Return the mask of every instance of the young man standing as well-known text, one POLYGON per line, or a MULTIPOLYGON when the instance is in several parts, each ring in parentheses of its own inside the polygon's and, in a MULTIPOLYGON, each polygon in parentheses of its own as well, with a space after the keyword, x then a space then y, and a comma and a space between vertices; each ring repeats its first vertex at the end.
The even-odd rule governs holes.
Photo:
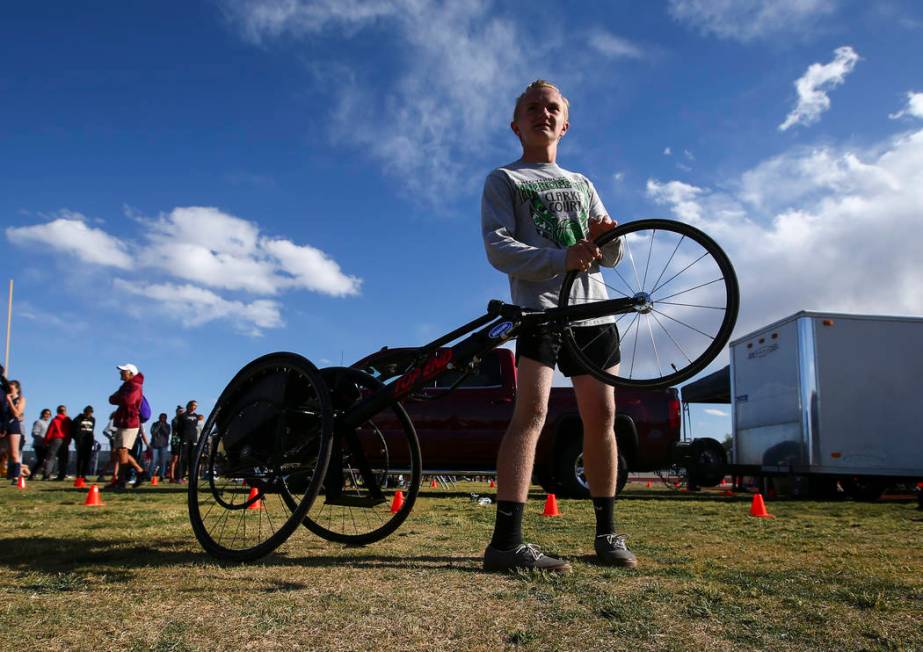
MULTIPOLYGON (((591 240, 614 225, 588 178, 560 168, 556 162, 558 144, 568 130, 568 102, 553 84, 537 79, 516 101, 511 129, 519 139, 524 153, 519 160, 494 170, 486 180, 482 202, 482 233, 489 263, 509 277, 513 303, 531 309, 555 308, 564 273, 576 270, 586 273, 585 281, 575 289, 585 298, 605 298, 605 287, 598 273, 598 265, 614 266, 621 257, 621 243, 616 239, 601 252, 591 240)), ((495 530, 484 556, 484 570, 541 569, 558 572, 570 571, 568 562, 542 554, 536 546, 523 542, 522 519, 532 473, 536 446, 544 423, 555 364, 572 380, 583 425, 584 463, 597 521, 594 547, 599 561, 608 565, 635 566, 636 558, 626 547, 623 535, 616 534, 613 518, 618 453, 614 434, 615 402, 613 388, 588 375, 562 346, 560 335, 552 326, 521 333, 517 340, 518 390, 513 416, 499 448, 497 465, 498 491, 495 530)), ((619 365, 618 333, 612 317, 587 321, 576 329, 578 341, 585 342, 588 354, 598 356, 609 369, 619 365)))

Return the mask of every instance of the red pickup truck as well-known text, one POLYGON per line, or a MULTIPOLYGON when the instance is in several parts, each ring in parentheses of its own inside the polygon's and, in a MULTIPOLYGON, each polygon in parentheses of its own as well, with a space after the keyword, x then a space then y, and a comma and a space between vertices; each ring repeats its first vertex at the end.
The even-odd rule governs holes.
MULTIPOLYGON (((488 353, 480 363, 478 369, 459 382, 459 373, 445 373, 403 404, 414 424, 420 441, 424 472, 454 474, 495 471, 497 450, 512 414, 516 390, 517 371, 513 351, 501 347, 488 353)), ((676 388, 646 391, 616 388, 617 414, 615 427, 619 452, 618 492, 623 488, 629 471, 649 471, 670 467, 672 446, 680 439, 680 404, 676 388)), ((582 426, 573 389, 569 387, 553 387, 551 393, 547 419, 538 444, 533 479, 546 490, 562 496, 581 497, 588 495, 582 460, 582 426)), ((387 366, 413 352, 407 349, 384 349, 352 365, 383 377, 394 375, 387 366)))

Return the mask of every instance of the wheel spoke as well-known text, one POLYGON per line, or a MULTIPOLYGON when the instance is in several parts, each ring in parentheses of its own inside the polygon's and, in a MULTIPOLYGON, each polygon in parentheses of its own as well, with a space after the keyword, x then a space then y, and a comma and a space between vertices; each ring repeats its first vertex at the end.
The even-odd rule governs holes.
MULTIPOLYGON (((629 238, 625 238, 625 243, 626 247, 634 274, 639 285, 639 292, 643 289, 634 260, 631 250, 630 245, 629 238)), ((632 287, 626 282, 626 283, 630 289, 632 287)), ((618 274, 617 270, 613 268, 613 270, 618 274)))
POLYGON ((660 372, 660 377, 664 376, 661 364, 659 355, 654 338, 652 328, 650 324, 650 318, 646 322, 650 336, 651 341, 656 360, 657 360, 658 371, 660 372))
MULTIPOLYGON (((683 235, 677 243, 677 244, 663 268, 657 279, 653 285, 656 288, 664 274, 668 268, 680 246, 685 239, 685 235, 683 235)), ((653 291, 650 293, 653 294, 653 291)))
POLYGON ((688 328, 714 341, 714 337, 684 322, 680 320, 674 318, 669 315, 655 309, 654 308, 653 312, 659 314, 688 328))
MULTIPOLYGON (((653 318, 664 331, 668 337, 682 354, 690 364, 692 360, 682 347, 673 337, 671 333, 667 330, 653 312, 651 315, 653 318)), ((675 371, 675 365, 674 368, 675 371)))
POLYGON ((643 292, 646 286, 646 281, 651 258, 656 229, 652 229, 650 241, 648 254, 643 277, 641 284, 640 289, 643 292))
POLYGON ((656 300, 657 303, 662 303, 667 299, 675 297, 692 291, 724 280, 722 276, 721 278, 716 279, 693 287, 670 295, 666 297, 656 300))
POLYGON ((671 305, 685 307, 689 307, 707 309, 725 311, 727 307, 709 306, 705 305, 691 304, 672 302, 658 300, 657 303, 659 305, 671 305))
POLYGON ((655 288, 651 290, 650 294, 652 295, 660 289, 667 285, 680 275, 689 269, 701 260, 707 256, 709 256, 709 252, 705 251, 702 255, 684 268, 675 274, 662 284, 655 286, 655 288))

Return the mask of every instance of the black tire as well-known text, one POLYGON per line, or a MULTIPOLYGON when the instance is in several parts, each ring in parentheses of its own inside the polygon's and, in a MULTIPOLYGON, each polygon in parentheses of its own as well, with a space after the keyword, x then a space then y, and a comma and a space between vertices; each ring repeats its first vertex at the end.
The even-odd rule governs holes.
POLYGON ((692 444, 692 456, 690 466, 687 470, 688 483, 701 487, 710 487, 717 486, 724 477, 727 464, 727 454, 725 448, 716 440, 709 438, 695 439, 692 444))
POLYGON ((191 524, 198 541, 208 553, 221 560, 240 562, 255 560, 266 555, 283 543, 303 520, 320 488, 329 459, 333 427, 333 413, 326 385, 314 365, 304 358, 292 353, 273 353, 252 361, 237 374, 220 396, 204 427, 196 448, 188 488, 188 506, 191 524))
POLYGON ((886 481, 880 478, 872 477, 855 476, 843 478, 841 483, 847 495, 856 501, 867 502, 873 502, 878 500, 887 487, 886 481))
MULTIPOLYGON (((356 441, 373 473, 377 491, 370 487, 363 477, 354 452, 345 440, 345 434, 336 424, 332 455, 339 455, 339 464, 332 458, 322 490, 304 518, 304 526, 326 540, 352 545, 366 545, 385 538, 400 526, 412 510, 420 488, 422 473, 422 465, 418 439, 412 422, 401 404, 395 402, 389 408, 374 416, 355 432, 356 441), (396 491, 401 491, 404 497, 403 504, 397 512, 390 512, 396 491), (333 481, 341 482, 332 492, 328 484, 333 481)), ((380 389, 384 384, 361 370, 343 367, 321 369, 321 374, 331 391, 335 417, 348 411, 350 406, 365 393, 380 389)))
POLYGON ((687 380, 706 367, 727 344, 736 322, 739 304, 738 282, 730 260, 717 244, 700 230, 682 223, 668 220, 640 220, 621 225, 597 238, 596 243, 601 248, 621 237, 623 251, 621 262, 614 267, 598 267, 600 275, 573 271, 566 274, 559 296, 559 306, 563 308, 587 303, 575 299, 576 289, 589 288, 591 283, 602 283, 612 299, 633 298, 634 307, 611 314, 620 332, 619 348, 621 363, 616 370, 603 368, 607 360, 591 358, 575 340, 573 328, 581 323, 565 318, 560 322, 564 344, 591 375, 611 385, 638 388, 664 388, 687 380), (643 258, 637 265, 630 246, 640 247, 643 258))
MULTIPOLYGON (((557 472, 556 485, 558 494, 562 497, 571 498, 590 498, 590 489, 584 473, 582 436, 571 436, 564 444, 558 456, 556 472, 557 472)), ((616 486, 616 495, 620 494, 627 482, 629 469, 627 461, 623 454, 618 452, 618 468, 616 486)))

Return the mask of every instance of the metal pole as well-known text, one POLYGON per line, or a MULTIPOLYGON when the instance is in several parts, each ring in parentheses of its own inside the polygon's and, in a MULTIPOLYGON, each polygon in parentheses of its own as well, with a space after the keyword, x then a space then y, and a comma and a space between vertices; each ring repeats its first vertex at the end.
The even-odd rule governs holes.
POLYGON ((6 336, 4 366, 8 377, 10 373, 9 359, 10 343, 11 316, 12 314, 13 286, 13 279, 10 279, 9 284, 8 314, 6 336))

